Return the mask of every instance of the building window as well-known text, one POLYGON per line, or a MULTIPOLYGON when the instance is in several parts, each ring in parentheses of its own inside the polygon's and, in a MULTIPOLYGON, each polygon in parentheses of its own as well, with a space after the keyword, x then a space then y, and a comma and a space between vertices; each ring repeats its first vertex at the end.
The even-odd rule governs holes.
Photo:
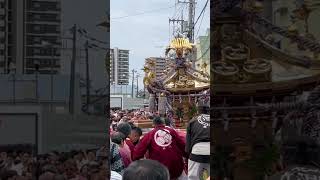
POLYGON ((7 1, 8 3, 8 8, 11 9, 12 7, 12 1, 11 0, 7 1))
POLYGON ((41 27, 40 29, 40 26, 35 26, 32 28, 36 31, 40 31, 41 27))
MULTIPOLYGON (((12 47, 10 45, 8 48, 8 56, 11 56, 12 54, 12 47)), ((7 59, 12 59, 10 58, 9 58, 7 59)))
POLYGON ((10 33, 8 36, 8 42, 9 44, 13 44, 12 39, 12 35, 10 33))
POLYGON ((34 2, 33 7, 38 8, 42 7, 41 6, 39 3, 35 3, 34 2))
POLYGON ((34 43, 39 44, 41 43, 41 41, 39 37, 34 37, 33 39, 34 43))
POLYGON ((33 51, 34 54, 40 54, 41 53, 40 49, 36 48, 34 48, 33 51))
MULTIPOLYGON (((12 21, 12 12, 10 10, 8 13, 8 21, 12 21)), ((10 0, 9 2, 11 2, 10 0)))
POLYGON ((38 14, 37 14, 33 16, 35 20, 40 20, 41 18, 42 17, 38 14))

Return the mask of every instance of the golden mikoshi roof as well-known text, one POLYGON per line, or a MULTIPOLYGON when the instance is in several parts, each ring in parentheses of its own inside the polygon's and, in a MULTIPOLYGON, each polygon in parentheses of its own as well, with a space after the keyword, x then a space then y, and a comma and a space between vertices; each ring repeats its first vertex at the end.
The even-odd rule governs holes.
MULTIPOLYGON (((208 77, 204 77, 200 74, 195 72, 188 72, 193 70, 189 69, 188 70, 189 65, 186 65, 187 69, 181 68, 173 70, 167 74, 165 79, 164 82, 164 87, 168 90, 172 92, 179 92, 198 91, 203 89, 207 89, 209 86, 209 79, 208 77)), ((171 42, 168 48, 168 49, 181 50, 188 50, 186 51, 193 49, 194 44, 190 43, 188 38, 176 38, 171 41, 171 42)))
POLYGON ((189 42, 189 40, 185 38, 176 38, 172 40, 169 46, 170 49, 192 49, 192 46, 193 44, 189 42))
MULTIPOLYGON (((175 93, 194 91, 200 91, 204 89, 208 89, 210 84, 209 82, 210 80, 209 75, 202 72, 195 72, 198 70, 189 69, 190 67, 186 64, 189 62, 185 62, 185 67, 188 69, 182 68, 174 68, 174 66, 164 71, 165 76, 163 80, 163 84, 165 89, 175 93)), ((168 50, 174 49, 175 50, 189 51, 193 48, 194 44, 190 43, 188 39, 184 38, 174 38, 171 42, 167 49, 166 53, 167 55, 168 50)), ((156 77, 155 72, 151 71, 152 67, 156 66, 154 61, 148 61, 145 65, 143 69, 146 74, 143 81, 146 86, 150 84, 156 77)), ((204 64, 203 66, 204 70, 208 64, 204 64)))

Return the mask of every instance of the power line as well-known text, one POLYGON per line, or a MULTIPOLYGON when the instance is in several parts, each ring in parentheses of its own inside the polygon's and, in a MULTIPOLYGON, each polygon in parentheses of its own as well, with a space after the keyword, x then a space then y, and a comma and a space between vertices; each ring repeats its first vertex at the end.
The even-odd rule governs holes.
MULTIPOLYGON (((198 30, 196 35, 197 38, 199 32, 204 18, 204 12, 202 17, 200 23, 199 27, 198 27, 198 30)), ((205 11, 204 11, 205 12, 205 11)))
POLYGON ((179 28, 182 34, 184 30, 183 28, 184 26, 184 17, 183 19, 184 14, 184 10, 185 10, 187 6, 186 3, 181 2, 177 1, 175 4, 175 7, 176 5, 174 16, 173 14, 172 19, 173 20, 169 19, 169 40, 171 39, 171 29, 170 31, 171 24, 170 22, 174 22, 172 24, 172 36, 174 36, 176 32, 179 32, 179 28), (178 22, 178 24, 174 24, 177 22, 178 22), (178 7, 176 6, 181 5, 178 7), (176 26, 179 25, 181 26, 176 26))
POLYGON ((207 54, 210 48, 210 45, 206 50, 201 56, 202 57, 197 58, 196 62, 197 61, 199 60, 207 54))
POLYGON ((205 5, 199 15, 195 23, 194 24, 193 28, 195 28, 195 26, 200 18, 204 12, 208 4, 209 0, 207 0, 205 5))
POLYGON ((111 19, 111 20, 115 19, 119 19, 131 17, 136 16, 143 15, 145 14, 158 12, 164 10, 170 9, 175 7, 176 6, 171 6, 169 7, 156 9, 152 10, 139 13, 130 15, 123 16, 112 18, 111 19))
POLYGON ((176 17, 175 15, 174 19, 179 19, 179 14, 181 17, 180 19, 182 19, 183 10, 184 10, 186 6, 187 5, 183 4, 182 5, 181 4, 179 8, 177 12, 176 10, 176 17), (181 12, 180 14, 178 13, 181 12))
POLYGON ((81 35, 79 36, 86 38, 88 40, 90 40, 101 44, 108 45, 109 45, 109 43, 105 41, 102 41, 94 37, 89 35, 87 31, 88 30, 86 30, 83 28, 78 28, 77 32, 81 35))
POLYGON ((172 17, 173 18, 175 18, 176 17, 178 12, 177 9, 179 8, 178 3, 175 3, 174 8, 174 13, 172 17))
POLYGON ((92 43, 90 43, 89 45, 88 43, 88 48, 93 49, 98 49, 106 51, 109 51, 109 49, 105 47, 102 47, 96 44, 92 43))
POLYGON ((184 3, 184 8, 182 10, 182 14, 180 15, 185 15, 184 11, 187 9, 187 5, 185 4, 184 3))
POLYGON ((84 38, 88 41, 90 41, 90 43, 87 44, 88 48, 96 50, 98 49, 102 50, 109 51, 109 49, 105 47, 100 46, 96 44, 94 44, 97 43, 107 45, 109 45, 109 43, 104 41, 99 40, 96 38, 89 35, 88 36, 88 31, 85 29, 81 27, 79 27, 79 29, 78 27, 76 31, 79 35, 80 33, 80 36, 84 38), (92 42, 96 42, 94 43, 93 43, 92 42))
MULTIPOLYGON (((199 60, 207 54, 210 48, 210 44, 209 46, 203 54, 198 58, 197 58, 196 62, 197 61, 199 60)), ((206 43, 210 38, 208 37, 210 37, 209 34, 206 39, 206 43)))

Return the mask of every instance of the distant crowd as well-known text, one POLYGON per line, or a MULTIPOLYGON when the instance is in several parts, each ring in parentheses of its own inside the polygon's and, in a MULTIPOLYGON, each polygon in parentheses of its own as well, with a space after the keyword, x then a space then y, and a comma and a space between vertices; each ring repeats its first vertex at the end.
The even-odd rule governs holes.
POLYGON ((180 179, 199 180, 206 180, 210 178, 209 157, 210 128, 207 128, 209 119, 205 112, 199 111, 199 113, 189 124, 186 132, 179 131, 172 126, 172 119, 155 114, 142 110, 136 110, 134 111, 111 111, 110 124, 110 148, 105 145, 97 149, 81 150, 76 150, 69 152, 53 152, 35 156, 32 148, 28 149, 11 148, 7 149, 0 148, 0 180, 31 180, 35 179, 44 180, 105 180, 109 179, 114 180, 176 180, 180 179), (154 126, 152 129, 141 129, 135 125, 138 119, 150 120, 154 126))
POLYGON ((1 152, 0 157, 0 180, 9 180, 13 179, 22 180, 31 180, 35 179, 44 180, 67 180, 71 179, 76 180, 85 180, 89 179, 96 180, 102 179, 104 180, 109 178, 110 174, 107 170, 107 163, 106 159, 109 154, 101 155, 97 156, 98 150, 85 150, 87 151, 58 152, 54 152, 47 154, 37 156, 37 158, 33 157, 30 152, 17 151, 13 151, 1 152))

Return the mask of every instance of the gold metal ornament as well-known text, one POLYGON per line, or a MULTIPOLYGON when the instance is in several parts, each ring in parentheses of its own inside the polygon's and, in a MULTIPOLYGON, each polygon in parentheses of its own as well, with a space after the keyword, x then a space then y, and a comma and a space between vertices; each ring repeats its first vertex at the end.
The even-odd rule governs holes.
POLYGON ((171 49, 175 50, 177 54, 179 54, 181 56, 183 55, 185 51, 189 51, 189 52, 193 49, 193 45, 195 44, 190 43, 188 39, 184 38, 176 38, 172 40, 169 46, 166 50, 166 55, 168 54, 171 49))

